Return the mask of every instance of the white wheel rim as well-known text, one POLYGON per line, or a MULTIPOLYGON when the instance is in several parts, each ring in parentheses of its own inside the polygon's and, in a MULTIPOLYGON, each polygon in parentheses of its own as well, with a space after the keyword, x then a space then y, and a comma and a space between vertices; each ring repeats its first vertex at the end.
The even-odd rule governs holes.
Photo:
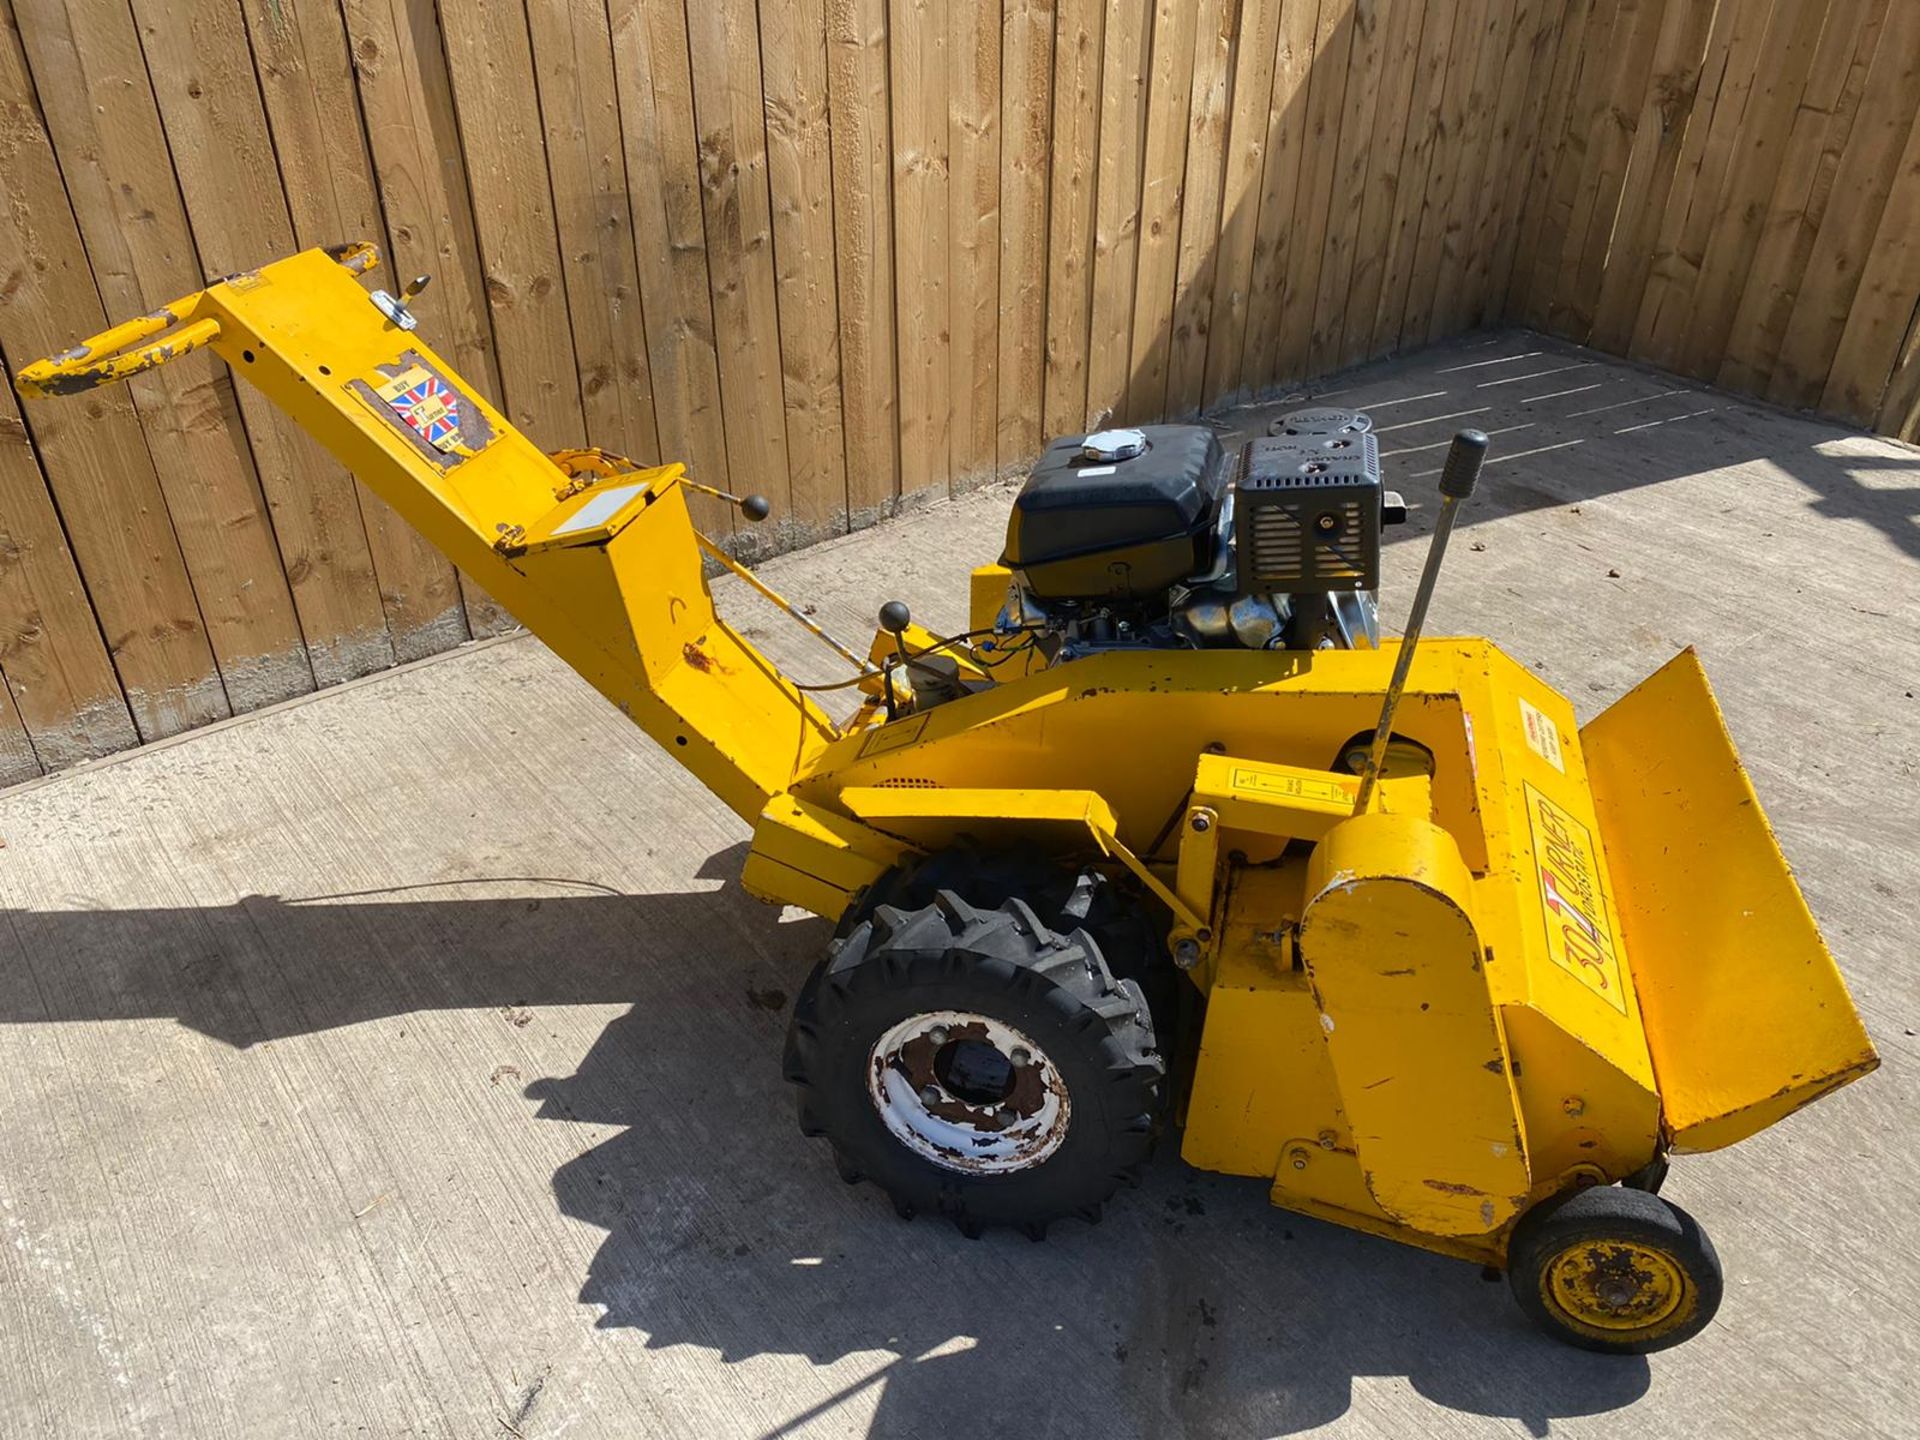
POLYGON ((1070 1100, 1064 1081, 1044 1051, 1019 1029, 978 1013, 943 1010, 914 1015, 888 1028, 871 1048, 868 1075, 870 1100, 891 1135, 918 1155, 946 1169, 967 1174, 1000 1174, 1032 1168, 1049 1158, 1064 1140, 1070 1117, 1070 1100), (1000 1078, 992 1094, 967 1081, 983 1073, 1000 1078), (988 1048, 1000 1058, 997 1066, 987 1052, 988 1048))

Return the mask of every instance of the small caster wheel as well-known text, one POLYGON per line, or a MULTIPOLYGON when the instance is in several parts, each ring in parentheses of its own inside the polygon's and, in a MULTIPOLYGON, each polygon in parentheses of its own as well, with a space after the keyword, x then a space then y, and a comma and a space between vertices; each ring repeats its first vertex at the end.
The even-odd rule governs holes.
POLYGON ((1609 1354, 1646 1354, 1678 1345, 1704 1329, 1716 1312, 1723 1294, 1723 1274, 1715 1250, 1698 1223, 1680 1208, 1642 1190, 1598 1186, 1537 1207, 1522 1218, 1509 1244, 1507 1278, 1519 1306, 1537 1326, 1563 1343, 1609 1354))

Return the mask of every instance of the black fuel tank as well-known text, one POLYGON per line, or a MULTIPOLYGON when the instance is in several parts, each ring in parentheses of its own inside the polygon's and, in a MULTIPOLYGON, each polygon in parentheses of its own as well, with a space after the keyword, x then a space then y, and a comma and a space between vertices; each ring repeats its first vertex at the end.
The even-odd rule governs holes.
POLYGON ((1105 460, 1085 455, 1086 436, 1061 437, 1049 445, 1014 502, 1001 563, 1020 573, 1028 590, 1040 600, 1145 598, 1156 594, 1212 565, 1212 538, 1217 506, 1227 478, 1228 460, 1215 434, 1204 426, 1139 426, 1147 447, 1132 458, 1105 460))

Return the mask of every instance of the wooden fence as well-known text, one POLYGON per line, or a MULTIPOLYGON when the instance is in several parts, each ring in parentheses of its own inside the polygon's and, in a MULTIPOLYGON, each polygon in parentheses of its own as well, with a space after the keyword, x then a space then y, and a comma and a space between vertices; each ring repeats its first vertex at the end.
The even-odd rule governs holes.
MULTIPOLYGON (((418 306, 432 343, 538 441, 687 459, 705 482, 770 494, 782 547, 867 524, 900 500, 998 474, 1091 419, 1175 416, 1509 317, 1898 430, 1916 423, 1913 0, 1107 0, 0 0, 0 361, 11 368, 226 274, 300 247, 365 236, 380 241, 397 276, 434 275, 418 306), (1789 41, 1796 82, 1773 84, 1774 51, 1789 41)), ((498 611, 320 450, 207 357, 189 357, 124 387, 25 409, 0 392, 0 784, 289 697, 498 629, 498 611)))
POLYGON ((1568 11, 1549 64, 1539 71, 1545 102, 1508 318, 1792 407, 1822 410, 1904 438, 1920 440, 1920 38, 1920 2, 1891 0, 1579 0, 1568 11))

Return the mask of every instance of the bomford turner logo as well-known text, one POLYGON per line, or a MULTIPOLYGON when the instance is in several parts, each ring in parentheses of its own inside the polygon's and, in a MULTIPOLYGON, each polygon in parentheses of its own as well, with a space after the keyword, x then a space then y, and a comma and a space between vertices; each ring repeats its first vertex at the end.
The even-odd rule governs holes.
POLYGON ((1528 783, 1525 789, 1536 866, 1539 874, 1549 953, 1556 963, 1625 1014, 1626 1006, 1616 948, 1606 920, 1607 911, 1599 875, 1599 861, 1591 832, 1576 818, 1528 783))

